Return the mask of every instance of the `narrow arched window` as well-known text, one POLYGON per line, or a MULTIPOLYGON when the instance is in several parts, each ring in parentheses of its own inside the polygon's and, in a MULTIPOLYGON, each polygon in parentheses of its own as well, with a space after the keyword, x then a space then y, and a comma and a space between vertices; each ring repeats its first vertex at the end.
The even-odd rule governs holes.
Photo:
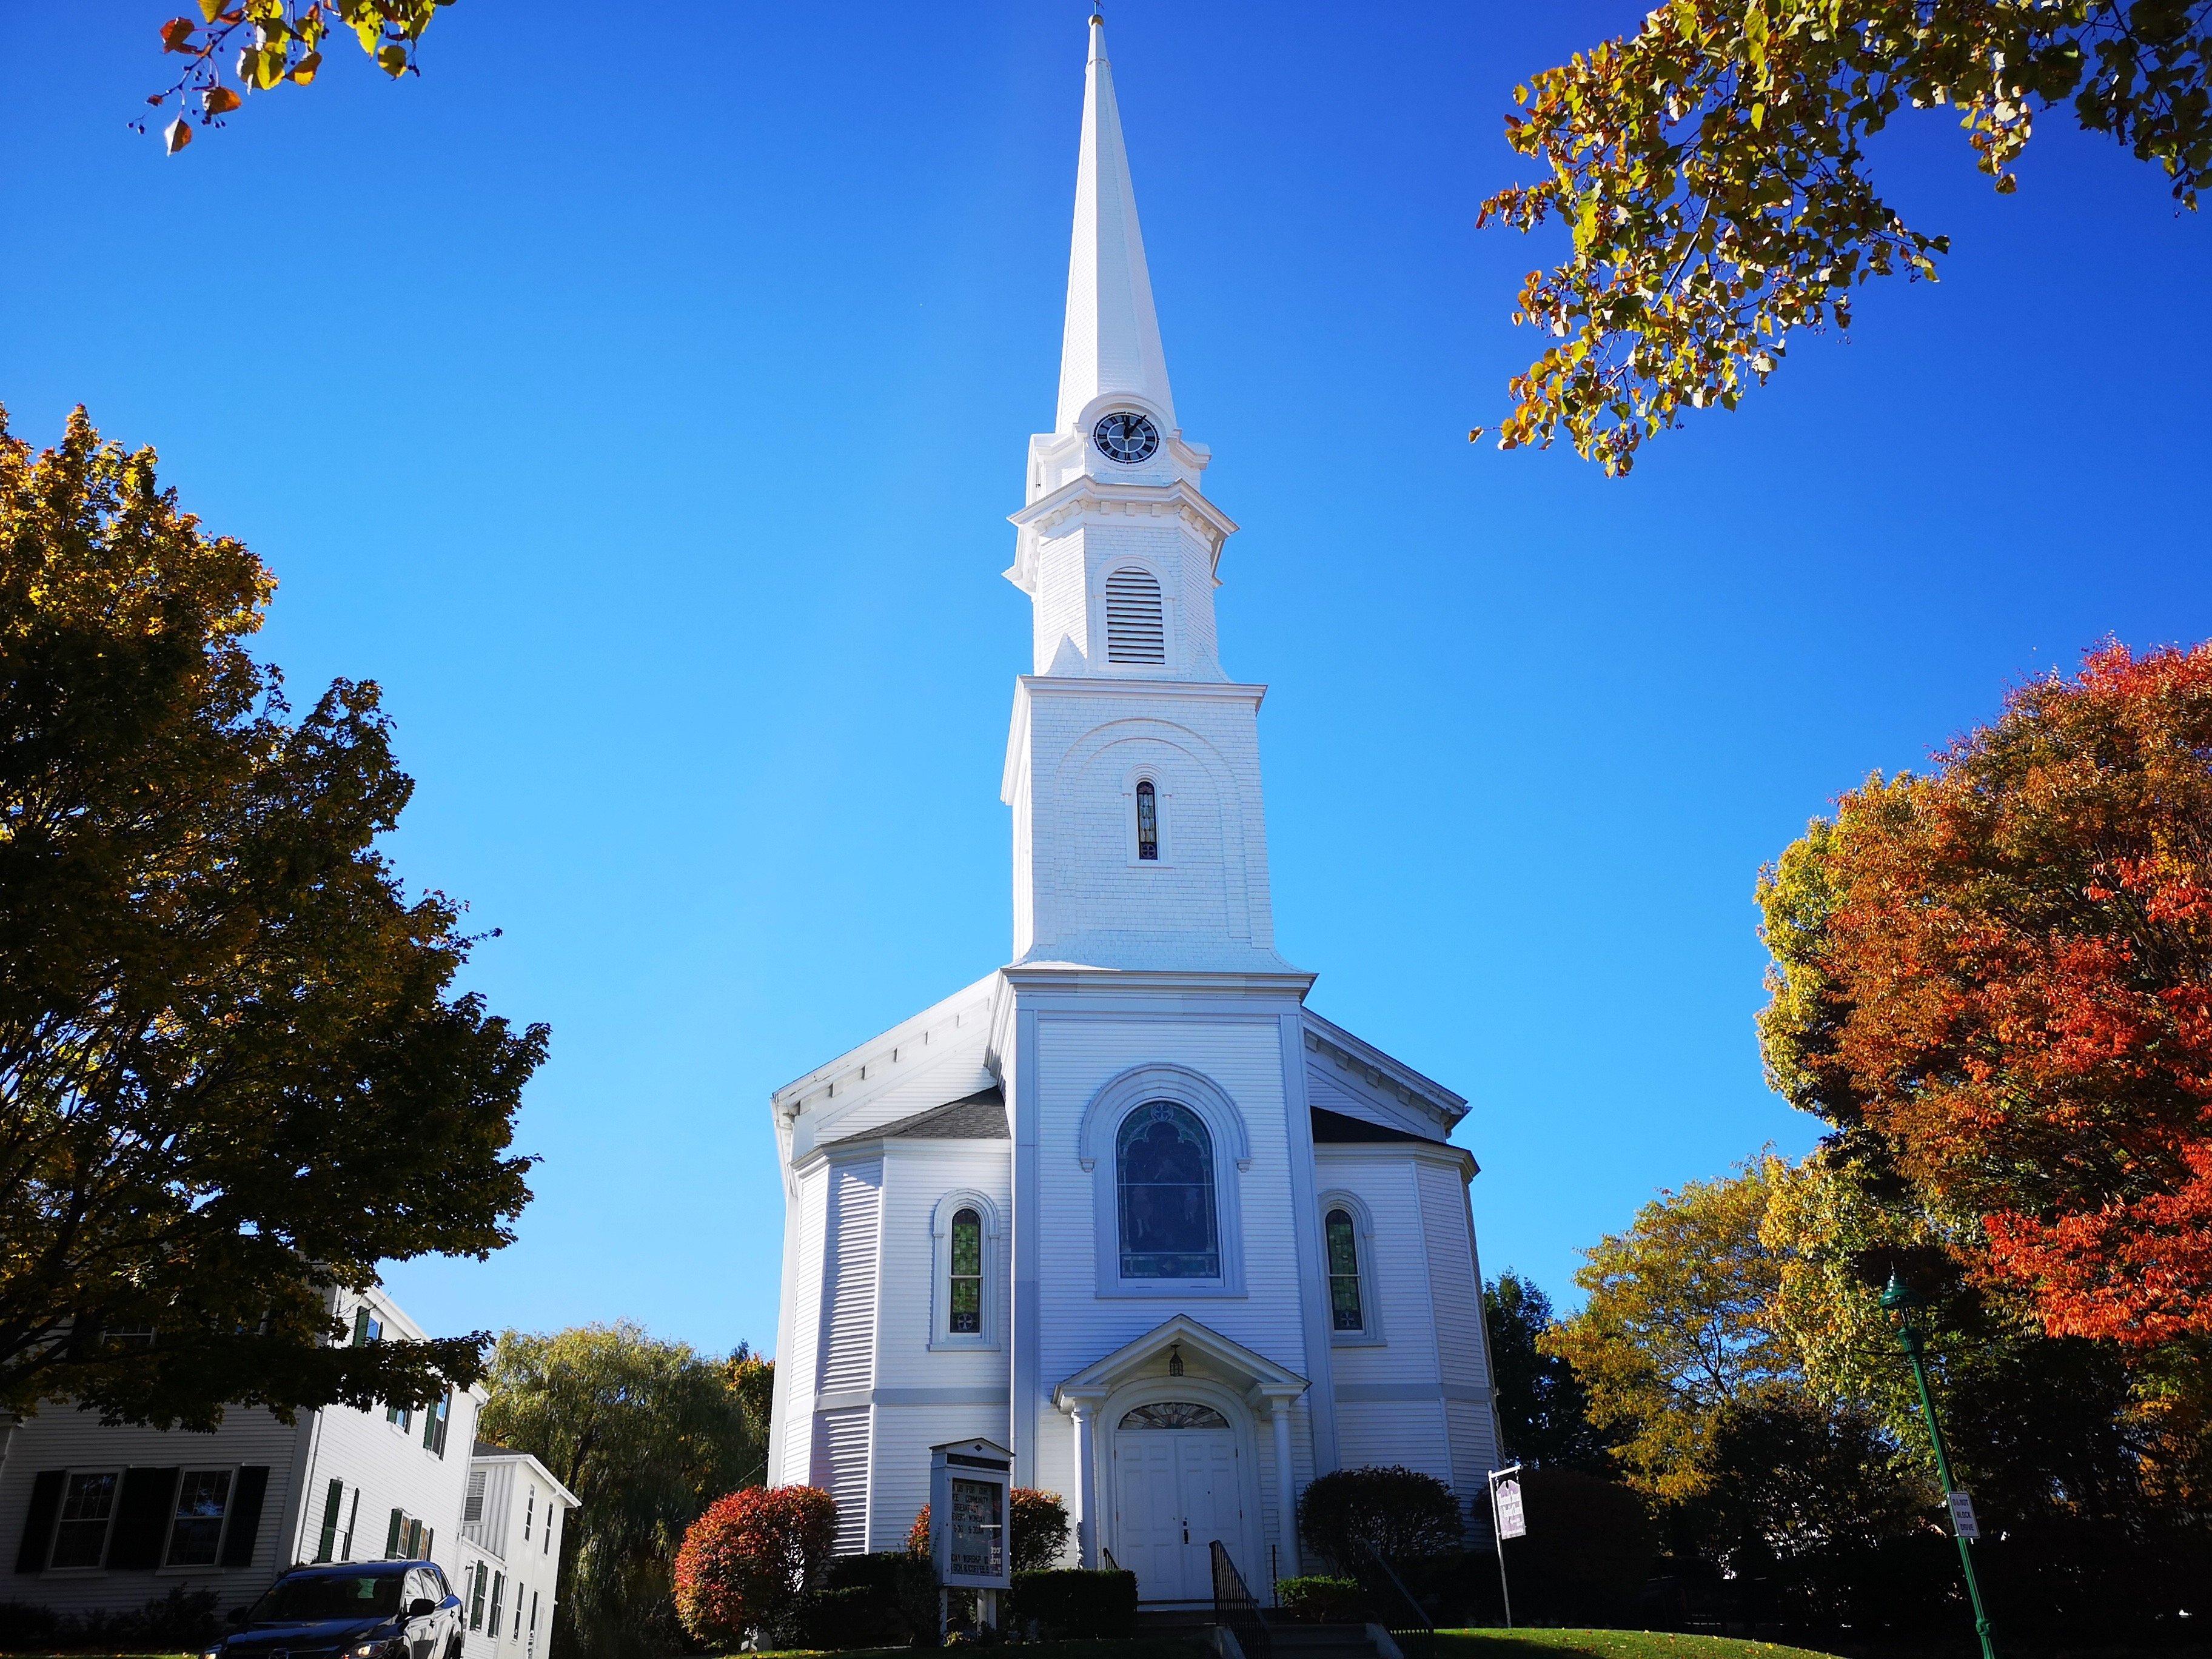
POLYGON ((1326 1217, 1325 1228, 1333 1329, 1339 1332, 1358 1332, 1364 1329, 1356 1231, 1352 1215, 1345 1208, 1334 1208, 1326 1217))
POLYGON ((1121 1276, 1126 1279, 1198 1279, 1222 1276, 1211 1136, 1196 1115, 1185 1106, 1161 1099, 1139 1106, 1124 1121, 1116 1139, 1121 1276))
POLYGON ((977 1210, 965 1206, 955 1213, 951 1226, 949 1330, 960 1334, 979 1334, 981 1329, 982 1290, 982 1223, 977 1210))
POLYGON ((1158 821, 1157 795, 1154 784, 1149 780, 1141 780, 1136 786, 1137 854, 1140 860, 1157 860, 1158 857, 1158 821))
POLYGON ((1165 644, 1163 601, 1158 583, 1148 571, 1138 567, 1124 567, 1109 574, 1105 586, 1108 662, 1114 664, 1164 665, 1165 644))

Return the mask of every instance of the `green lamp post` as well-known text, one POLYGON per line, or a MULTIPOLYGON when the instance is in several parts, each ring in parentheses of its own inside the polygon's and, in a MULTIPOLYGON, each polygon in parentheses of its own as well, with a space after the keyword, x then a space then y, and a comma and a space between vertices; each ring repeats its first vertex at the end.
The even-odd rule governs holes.
POLYGON ((1941 1482, 1944 1491, 1973 1613, 1983 1659, 1996 1659, 1990 1626, 1980 1596, 1971 1552, 1971 1540, 1978 1535, 1968 1497, 1955 1487, 1928 1382, 1923 1360, 1924 1338, 1917 1322, 1917 1314, 1925 1305, 1925 1298, 1904 1284, 1893 1270, 1879 1303, 1897 1325, 1900 1346, 1909 1361, 1917 1386, 1941 1482))

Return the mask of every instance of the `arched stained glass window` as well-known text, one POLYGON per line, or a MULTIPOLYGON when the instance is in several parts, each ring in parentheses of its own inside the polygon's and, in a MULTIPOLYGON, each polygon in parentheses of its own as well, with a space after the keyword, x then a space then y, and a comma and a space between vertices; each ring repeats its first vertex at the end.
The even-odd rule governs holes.
POLYGON ((1116 1141, 1116 1170, 1119 1200, 1121 1277, 1126 1279, 1198 1279, 1219 1277, 1222 1273, 1211 1136, 1194 1112, 1171 1101, 1158 1100, 1139 1106, 1122 1123, 1116 1141))
POLYGON ((982 1224, 977 1210, 965 1206, 955 1212, 951 1227, 949 1330, 955 1334, 978 1334, 981 1329, 982 1284, 982 1224))
POLYGON ((1158 822, 1157 796, 1154 784, 1149 780, 1142 780, 1136 785, 1137 855, 1140 860, 1157 860, 1158 857, 1158 822))
POLYGON ((1333 1208, 1324 1220, 1333 1328, 1339 1332, 1358 1332, 1364 1329, 1355 1224, 1347 1209, 1333 1208))

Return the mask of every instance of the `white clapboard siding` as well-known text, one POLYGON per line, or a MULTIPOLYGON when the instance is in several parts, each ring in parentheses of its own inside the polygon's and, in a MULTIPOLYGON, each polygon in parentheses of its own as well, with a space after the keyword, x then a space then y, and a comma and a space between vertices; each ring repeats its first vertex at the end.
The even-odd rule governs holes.
POLYGON ((1474 1281, 1474 1261, 1463 1186, 1455 1171, 1425 1162, 1417 1168, 1422 1222, 1425 1231, 1443 1382, 1461 1388, 1480 1387, 1486 1382, 1480 1289, 1474 1281))
POLYGON ((867 1550, 867 1502, 869 1486, 870 1410, 863 1407, 822 1412, 816 1416, 811 1484, 829 1492, 837 1506, 836 1553, 858 1553, 867 1550))
POLYGON ((880 1158, 835 1170, 830 1237, 825 1264, 825 1333, 818 1388, 823 1394, 867 1389, 872 1385, 882 1173, 880 1158))
POLYGON ((790 1214, 791 1224, 799 1229, 799 1258, 792 1292, 798 1315, 791 1322, 791 1352, 780 1478, 787 1484, 805 1480, 811 1459, 813 1401, 820 1331, 825 1227, 831 1171, 819 1165, 799 1175, 790 1214))

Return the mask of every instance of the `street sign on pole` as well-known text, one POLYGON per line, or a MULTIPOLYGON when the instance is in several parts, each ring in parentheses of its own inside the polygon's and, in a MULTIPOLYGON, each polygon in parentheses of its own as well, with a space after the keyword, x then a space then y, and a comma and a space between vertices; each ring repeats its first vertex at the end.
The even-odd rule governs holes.
POLYGON ((1979 1536, 1978 1525, 1970 1495, 1964 1492, 1948 1492, 1946 1495, 1955 1536, 1964 1540, 1978 1541, 1979 1536))
POLYGON ((1503 1545, 1506 1537, 1525 1536, 1526 1528, 1520 1484, 1522 1467, 1517 1462, 1508 1468, 1489 1472, 1487 1478, 1493 1518, 1493 1540, 1498 1553, 1505 1628, 1513 1628, 1510 1592, 1503 1545))

